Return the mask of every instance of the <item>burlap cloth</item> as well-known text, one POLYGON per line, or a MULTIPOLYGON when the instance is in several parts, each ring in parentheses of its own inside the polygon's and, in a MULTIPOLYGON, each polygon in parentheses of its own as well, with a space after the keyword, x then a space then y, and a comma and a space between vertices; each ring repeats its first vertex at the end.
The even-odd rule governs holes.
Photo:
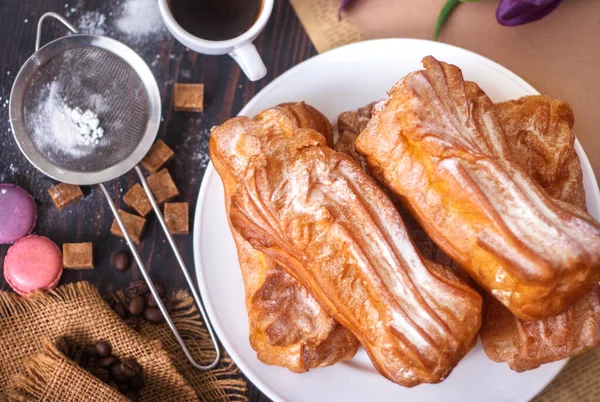
MULTIPOLYGON (((93 343, 100 340, 109 341, 115 355, 120 358, 133 357, 143 366, 146 383, 140 397, 140 401, 246 401, 246 385, 243 380, 231 378, 239 372, 229 356, 225 355, 217 369, 206 372, 194 369, 187 361, 167 326, 163 325, 156 326, 143 322, 139 334, 118 317, 101 297, 94 286, 86 282, 64 285, 52 292, 40 292, 30 298, 24 298, 9 292, 0 292, 0 400, 26 400, 63 402, 74 401, 127 401, 120 394, 79 367, 56 350, 54 343, 58 337, 65 336, 79 344, 93 343)), ((212 361, 214 353, 210 339, 200 320, 192 299, 186 291, 179 291, 171 296, 175 303, 175 309, 172 316, 176 325, 197 361, 212 361)), ((113 297, 123 299, 123 294, 119 293, 113 297)))

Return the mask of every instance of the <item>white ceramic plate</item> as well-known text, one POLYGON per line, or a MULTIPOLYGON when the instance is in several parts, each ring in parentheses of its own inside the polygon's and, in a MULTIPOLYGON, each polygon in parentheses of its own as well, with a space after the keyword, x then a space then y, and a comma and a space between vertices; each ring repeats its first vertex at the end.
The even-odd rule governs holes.
MULTIPOLYGON (((434 385, 422 385, 409 389, 392 383, 377 373, 362 348, 351 361, 296 375, 283 368, 265 365, 258 360, 248 341, 248 326, 244 300, 244 290, 235 246, 226 221, 222 183, 211 164, 204 175, 197 205, 194 226, 194 243, 195 263, 199 286, 209 317, 223 345, 246 376, 271 399, 295 401, 479 401, 527 401, 544 388, 563 367, 565 362, 547 364, 535 370, 519 374, 510 370, 506 364, 494 363, 488 359, 480 345, 464 358, 444 382, 434 385)), ((476 81, 495 102, 538 93, 533 87, 502 66, 470 51, 435 42, 404 39, 388 39, 360 43, 339 48, 305 61, 276 79, 249 102, 240 114, 252 116, 267 108, 283 102, 304 101, 320 110, 334 123, 341 112, 355 109, 385 96, 386 90, 407 73, 421 68, 420 59, 430 54, 441 60, 455 64, 461 68, 466 79, 476 81)), ((600 196, 592 168, 578 143, 576 147, 582 162, 588 209, 598 219, 600 208, 600 196)))

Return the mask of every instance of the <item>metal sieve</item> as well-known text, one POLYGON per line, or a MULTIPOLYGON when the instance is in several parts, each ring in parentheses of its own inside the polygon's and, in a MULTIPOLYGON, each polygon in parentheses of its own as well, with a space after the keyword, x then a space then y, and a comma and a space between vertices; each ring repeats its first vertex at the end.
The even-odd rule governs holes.
POLYGON ((189 361, 198 369, 207 370, 214 368, 220 359, 220 350, 214 333, 192 280, 142 172, 138 164, 149 150, 157 135, 161 116, 161 101, 157 83, 145 62, 130 48, 118 41, 103 36, 82 34, 61 16, 55 13, 44 13, 37 24, 36 51, 25 63, 16 77, 10 96, 10 119, 14 138, 25 157, 41 172, 61 182, 79 185, 99 185, 123 233, 136 262, 165 319, 189 361), (108 191, 103 183, 119 177, 134 168, 175 255, 211 337, 216 353, 214 361, 208 365, 200 365, 193 358, 162 302, 108 191), (76 143, 64 144, 64 130, 52 123, 56 112, 64 103, 96 111, 106 134, 97 145, 76 143), (43 22, 49 17, 56 18, 75 35, 64 36, 40 47, 43 22))

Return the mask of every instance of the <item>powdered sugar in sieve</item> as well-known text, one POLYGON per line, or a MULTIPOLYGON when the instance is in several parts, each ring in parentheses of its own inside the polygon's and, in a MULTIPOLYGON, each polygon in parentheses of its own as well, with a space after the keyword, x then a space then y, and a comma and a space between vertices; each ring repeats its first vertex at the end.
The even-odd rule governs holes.
MULTIPOLYGON (((45 153, 54 152, 64 152, 75 158, 95 151, 104 135, 104 130, 96 113, 89 109, 84 111, 79 107, 72 107, 67 103, 69 99, 63 98, 61 102, 56 102, 60 97, 61 90, 58 82, 52 82, 41 92, 43 99, 40 100, 35 114, 31 114, 30 118, 32 138, 37 147, 45 153), (45 119, 50 116, 49 124, 45 119), (46 131, 47 125, 50 131, 46 131)), ((94 108, 107 109, 101 96, 89 97, 94 108)))

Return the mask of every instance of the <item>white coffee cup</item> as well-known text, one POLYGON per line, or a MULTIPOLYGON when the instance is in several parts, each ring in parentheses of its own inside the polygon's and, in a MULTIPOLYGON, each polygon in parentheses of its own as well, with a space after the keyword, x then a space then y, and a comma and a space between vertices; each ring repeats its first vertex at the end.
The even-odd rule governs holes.
POLYGON ((171 11, 167 0, 158 0, 159 7, 162 18, 166 26, 179 42, 191 49, 199 53, 213 55, 229 54, 239 65, 247 77, 252 81, 256 81, 264 77, 267 71, 265 66, 261 58, 252 42, 262 31, 267 23, 273 8, 274 0, 263 0, 262 8, 257 19, 254 23, 246 32, 232 39, 217 41, 204 39, 193 35, 184 29, 175 19, 171 11))

